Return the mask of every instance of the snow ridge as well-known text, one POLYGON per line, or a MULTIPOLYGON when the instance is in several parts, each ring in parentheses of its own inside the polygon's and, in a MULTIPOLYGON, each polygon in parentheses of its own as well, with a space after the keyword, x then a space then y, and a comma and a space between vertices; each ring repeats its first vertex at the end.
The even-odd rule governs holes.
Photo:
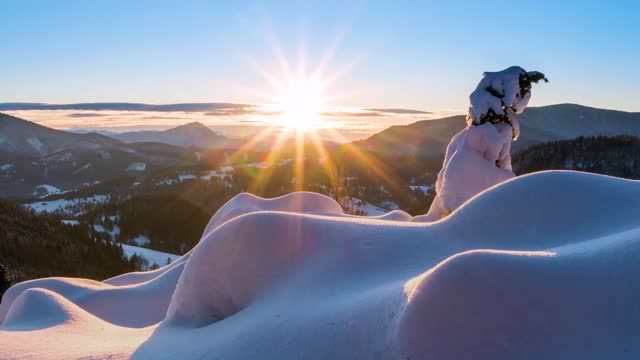
POLYGON ((127 274, 101 282, 63 278, 40 279, 18 284, 7 290, 0 305, 0 357, 33 358, 86 357, 270 359, 297 358, 401 359, 528 358, 634 359, 640 355, 640 313, 636 311, 640 295, 640 283, 635 281, 640 270, 640 206, 640 182, 571 171, 550 171, 512 179, 487 189, 463 204, 447 218, 433 223, 419 223, 418 219, 396 215, 396 220, 345 215, 331 199, 313 193, 294 193, 278 199, 263 199, 247 194, 238 195, 214 215, 196 248, 170 265, 151 272, 127 274), (95 339, 110 338, 100 350, 70 346, 89 335, 95 339), (50 319, 35 327, 29 319, 50 319), (16 331, 20 325, 32 331, 16 331), (43 342, 55 334, 56 341, 43 342), (90 321, 73 320, 97 317, 90 321))

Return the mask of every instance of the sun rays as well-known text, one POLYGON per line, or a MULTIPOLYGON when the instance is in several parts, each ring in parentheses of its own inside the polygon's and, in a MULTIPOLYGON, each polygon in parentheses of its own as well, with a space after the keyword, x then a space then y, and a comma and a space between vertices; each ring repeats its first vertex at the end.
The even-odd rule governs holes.
POLYGON ((265 143, 269 144, 266 153, 262 158, 266 166, 262 167, 245 190, 258 195, 267 193, 270 182, 276 174, 278 164, 290 159, 293 167, 291 190, 296 191, 309 190, 312 184, 307 184, 305 170, 310 165, 317 165, 328 179, 327 195, 337 198, 345 187, 344 172, 345 161, 356 162, 366 169, 373 176, 380 178, 389 190, 401 192, 407 190, 400 187, 388 165, 381 162, 362 149, 349 143, 340 131, 340 123, 332 118, 344 110, 334 104, 345 98, 334 91, 335 83, 364 57, 360 56, 344 65, 335 67, 336 71, 329 72, 333 57, 339 44, 333 43, 323 55, 316 59, 317 67, 309 69, 308 55, 304 51, 304 46, 300 46, 294 60, 286 56, 277 37, 266 28, 277 70, 267 71, 267 67, 255 61, 255 57, 243 56, 254 72, 262 78, 267 87, 260 90, 254 88, 245 90, 264 100, 261 110, 265 116, 272 119, 271 126, 267 127, 248 141, 230 157, 231 161, 238 160, 250 151, 263 152, 265 143))
POLYGON ((322 127, 322 120, 323 107, 325 100, 322 96, 323 87, 319 80, 311 78, 300 78, 289 82, 277 97, 276 108, 282 112, 278 118, 278 120, 283 127, 295 129, 299 131, 310 131, 322 127))

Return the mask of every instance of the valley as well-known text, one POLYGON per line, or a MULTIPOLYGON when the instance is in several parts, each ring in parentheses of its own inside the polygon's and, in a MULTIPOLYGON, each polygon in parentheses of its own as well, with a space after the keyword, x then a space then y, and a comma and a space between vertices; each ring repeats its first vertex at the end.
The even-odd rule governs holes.
MULTIPOLYGON (((73 134, 44 127, 22 119, 0 114, 0 135, 11 140, 0 143, 0 197, 10 198, 35 213, 58 216, 66 225, 87 227, 91 238, 120 245, 129 260, 135 253, 140 270, 157 268, 188 252, 200 238, 202 230, 213 213, 239 193, 248 192, 265 197, 277 197, 296 191, 311 191, 330 196, 338 202, 349 215, 377 216, 399 208, 413 215, 425 214, 433 198, 435 178, 440 168, 445 144, 436 139, 445 139, 465 125, 461 117, 422 121, 406 126, 392 127, 365 140, 341 144, 308 142, 298 151, 294 140, 284 140, 275 151, 265 151, 266 146, 247 147, 236 139, 226 139, 199 123, 192 123, 164 131, 133 132, 109 136, 94 134, 73 134), (192 229, 186 233, 174 229, 192 229)), ((529 127, 515 144, 514 170, 519 174, 548 169, 579 170, 635 178, 640 175, 620 166, 635 168, 638 139, 634 135, 640 134, 640 116, 636 113, 615 112, 572 105, 558 105, 542 108, 530 108, 524 115, 523 127, 529 127), (619 148, 615 155, 618 164, 607 167, 593 165, 594 161, 606 161, 596 152, 585 152, 596 143, 603 147, 614 145, 619 148), (563 145, 568 149, 576 149, 574 142, 581 144, 578 153, 545 149, 563 145), (567 117, 571 132, 559 124, 558 116, 567 117), (612 137, 592 138, 588 136, 628 134, 626 139, 612 137), (554 160, 547 159, 550 153, 556 154, 554 160), (574 135, 587 136, 582 138, 573 140, 574 135), (544 129, 552 124, 553 132, 544 129)))

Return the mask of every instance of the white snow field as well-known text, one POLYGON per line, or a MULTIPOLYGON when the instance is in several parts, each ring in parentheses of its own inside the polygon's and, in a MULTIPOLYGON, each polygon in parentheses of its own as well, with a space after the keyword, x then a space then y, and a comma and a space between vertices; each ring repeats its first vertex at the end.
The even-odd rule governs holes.
POLYGON ((109 195, 95 195, 91 197, 66 199, 48 200, 43 200, 35 202, 23 204, 26 208, 31 209, 38 213, 44 213, 42 212, 53 213, 57 212, 69 215, 80 214, 84 212, 85 208, 93 206, 93 205, 107 202, 109 199, 109 195))
POLYGON ((158 251, 142 247, 134 246, 125 244, 121 244, 124 253, 127 258, 131 258, 135 254, 147 260, 150 267, 154 264, 161 266, 167 264, 167 258, 172 262, 179 258, 180 256, 168 253, 158 251))
POLYGON ((5 294, 0 305, 0 358, 5 359, 530 359, 636 359, 640 357, 640 219, 640 182, 584 173, 552 171, 519 177, 490 188, 464 203, 447 218, 433 223, 416 222, 402 211, 384 219, 346 216, 332 199, 312 193, 294 193, 271 201, 246 194, 236 196, 213 216, 200 242, 192 251, 163 268, 149 272, 126 274, 101 282, 81 279, 53 278, 35 280, 14 285, 5 294))

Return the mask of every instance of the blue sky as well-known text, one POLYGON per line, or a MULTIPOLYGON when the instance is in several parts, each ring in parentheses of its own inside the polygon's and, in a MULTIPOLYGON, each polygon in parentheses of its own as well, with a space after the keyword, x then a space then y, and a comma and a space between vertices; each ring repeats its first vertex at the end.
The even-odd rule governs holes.
POLYGON ((468 97, 485 70, 497 70, 514 65, 545 72, 552 82, 534 88, 533 105, 570 102, 640 112, 640 70, 640 1, 634 1, 368 1, 184 1, 144 0, 90 1, 0 0, 0 102, 25 101, 60 103, 118 101, 159 103, 224 101, 262 104, 271 90, 269 83, 255 70, 255 64, 276 78, 283 78, 277 48, 293 69, 297 70, 303 53, 311 70, 326 58, 325 77, 338 72, 339 76, 326 91, 329 96, 336 95, 335 105, 363 107, 396 107, 428 110, 465 109, 468 97))

